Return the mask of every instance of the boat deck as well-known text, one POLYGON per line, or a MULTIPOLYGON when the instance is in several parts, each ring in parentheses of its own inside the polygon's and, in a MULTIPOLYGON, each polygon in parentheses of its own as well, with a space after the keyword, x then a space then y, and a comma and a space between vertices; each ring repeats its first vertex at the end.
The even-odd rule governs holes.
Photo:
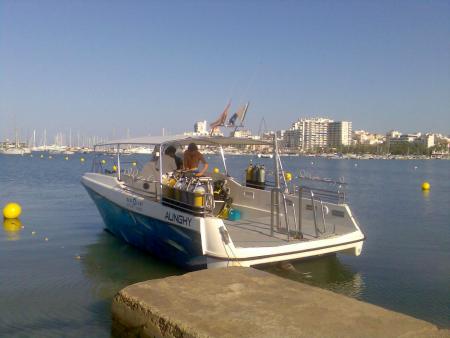
MULTIPOLYGON (((287 232, 285 227, 274 227, 273 235, 271 235, 270 216, 264 217, 257 217, 242 219, 238 221, 234 221, 224 220, 226 227, 233 242, 236 247, 269 247, 286 245, 301 242, 322 239, 344 234, 350 232, 348 228, 332 226, 326 226, 335 231, 329 231, 323 234, 319 233, 320 237, 315 237, 314 223, 307 221, 302 221, 302 227, 303 239, 296 238, 297 232, 297 228, 292 219, 290 225, 290 239, 287 238, 287 232)), ((319 229, 323 229, 323 224, 318 224, 319 229)), ((282 226, 285 226, 283 219, 282 226)))

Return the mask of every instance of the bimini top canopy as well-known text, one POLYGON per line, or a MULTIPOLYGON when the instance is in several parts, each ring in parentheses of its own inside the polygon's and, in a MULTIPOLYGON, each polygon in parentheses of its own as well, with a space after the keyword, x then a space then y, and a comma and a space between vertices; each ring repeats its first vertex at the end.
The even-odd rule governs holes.
POLYGON ((95 145, 96 147, 101 146, 133 145, 154 145, 175 143, 179 145, 187 145, 190 143, 194 143, 198 145, 213 145, 222 146, 245 145, 273 145, 273 141, 262 140, 258 140, 246 138, 211 136, 199 136, 177 135, 171 136, 153 136, 134 138, 115 140, 95 145))

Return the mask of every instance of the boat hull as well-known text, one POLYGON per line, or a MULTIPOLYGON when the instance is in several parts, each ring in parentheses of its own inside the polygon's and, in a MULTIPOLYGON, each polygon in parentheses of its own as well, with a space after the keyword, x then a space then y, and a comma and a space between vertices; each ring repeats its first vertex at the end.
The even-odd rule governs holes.
POLYGON ((196 270, 206 268, 206 258, 202 253, 201 235, 197 231, 184 228, 144 215, 140 214, 124 208, 116 204, 97 193, 90 188, 86 187, 89 194, 95 203, 103 219, 107 230, 117 237, 138 248, 146 251, 163 260, 174 264, 188 270, 196 270))
MULTIPOLYGON (((225 224, 223 220, 217 217, 199 217, 167 206, 154 199, 143 195, 138 190, 134 190, 112 176, 95 173, 88 173, 83 176, 81 181, 95 203, 104 221, 107 230, 122 240, 155 256, 189 270, 234 266, 250 266, 281 261, 300 259, 340 252, 351 253, 357 255, 361 254, 364 236, 357 226, 347 206, 334 205, 333 210, 347 215, 341 220, 350 226, 351 230, 341 235, 303 241, 283 242, 276 245, 245 245, 245 241, 251 239, 228 232, 227 227, 233 228, 233 224, 225 224), (244 242, 238 243, 243 238, 244 242)), ((250 241, 255 243, 267 241, 267 237, 260 228, 256 233, 259 237, 250 241)), ((308 211, 305 204, 303 219, 306 223, 308 219, 306 212, 308 211)))

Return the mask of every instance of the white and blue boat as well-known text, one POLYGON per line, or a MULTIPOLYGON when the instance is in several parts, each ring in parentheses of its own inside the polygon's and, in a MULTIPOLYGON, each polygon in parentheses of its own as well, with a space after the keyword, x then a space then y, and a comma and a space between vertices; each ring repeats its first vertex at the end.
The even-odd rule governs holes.
MULTIPOLYGON (((250 266, 281 261, 293 260, 340 252, 360 255, 365 238, 347 204, 342 189, 345 184, 326 180, 326 186, 333 186, 333 189, 315 189, 304 184, 296 187, 289 182, 289 174, 284 172, 275 137, 273 141, 228 137, 196 137, 181 135, 177 136, 148 137, 115 141, 95 146, 97 151, 105 147, 113 148, 117 155, 114 172, 105 169, 100 154, 94 161, 92 171, 84 174, 81 181, 98 208, 108 231, 128 243, 162 259, 191 270, 195 269, 231 266, 250 266), (162 155, 168 146, 174 146, 181 150, 192 142, 211 151, 216 149, 221 155, 223 168, 206 173, 204 177, 195 178, 181 171, 163 173, 156 168, 164 168, 162 155), (244 147, 248 146, 270 148, 273 155, 271 160, 264 159, 274 164, 272 174, 264 178, 264 169, 254 167, 253 174, 258 170, 259 176, 255 178, 248 168, 244 182, 230 176, 227 170, 223 147, 244 147), (121 151, 132 146, 155 148, 154 154, 142 168, 120 160, 121 151)), ((309 177, 310 182, 320 181, 320 178, 309 177)), ((305 176, 302 182, 309 181, 305 176)))

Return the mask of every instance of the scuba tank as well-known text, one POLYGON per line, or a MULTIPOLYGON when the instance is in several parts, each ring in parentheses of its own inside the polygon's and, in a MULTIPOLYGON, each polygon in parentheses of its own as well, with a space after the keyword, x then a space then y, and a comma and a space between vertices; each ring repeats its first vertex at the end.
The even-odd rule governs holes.
POLYGON ((246 182, 251 182, 253 178, 253 169, 254 169, 251 159, 249 165, 245 171, 246 173, 246 182))
MULTIPOLYGON (((163 193, 163 197, 168 197, 166 198, 173 199, 175 196, 175 191, 174 187, 177 182, 175 178, 172 176, 165 176, 164 174, 162 182, 163 186, 162 185, 163 193)), ((147 183, 146 183, 147 185, 149 184, 147 183)))
POLYGON ((180 178, 174 185, 174 188, 180 190, 182 190, 184 186, 184 180, 185 180, 184 178, 180 178))
POLYGON ((263 164, 259 169, 258 180, 259 185, 263 187, 265 186, 265 168, 263 164))
POLYGON ((252 182, 253 184, 257 184, 259 178, 260 166, 258 165, 259 166, 254 166, 252 174, 252 182))
POLYGON ((193 204, 194 207, 203 207, 204 203, 204 196, 206 192, 206 189, 204 185, 203 184, 199 182, 195 187, 193 190, 194 197, 193 204))
POLYGON ((184 184, 185 179, 186 178, 182 177, 174 184, 175 193, 174 191, 174 199, 179 202, 182 202, 182 191, 181 191, 183 188, 185 184, 184 184))
POLYGON ((173 176, 169 179, 168 184, 170 187, 174 187, 177 182, 177 181, 173 176))
POLYGON ((166 188, 168 191, 168 197, 172 199, 176 198, 175 197, 175 191, 174 187, 177 182, 176 178, 173 176, 171 176, 168 180, 166 184, 167 184, 168 188, 166 188))

